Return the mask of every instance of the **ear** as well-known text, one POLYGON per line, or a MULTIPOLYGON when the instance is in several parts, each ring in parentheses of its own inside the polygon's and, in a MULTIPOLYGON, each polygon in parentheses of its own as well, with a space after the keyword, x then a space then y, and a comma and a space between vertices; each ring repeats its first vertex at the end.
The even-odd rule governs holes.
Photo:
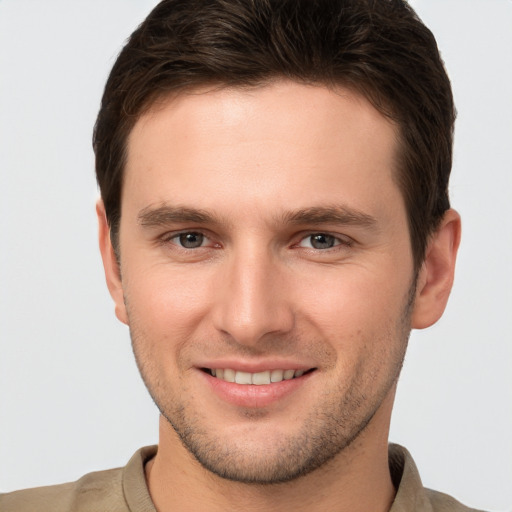
POLYGON ((111 296, 115 304, 115 312, 118 319, 122 322, 128 325, 128 319, 124 299, 120 270, 119 266, 111 240, 110 233, 110 229, 107 220, 103 201, 99 199, 96 205, 96 211, 98 219, 99 235, 99 245, 102 258, 107 285, 111 296))
POLYGON ((460 243, 461 227, 460 215, 454 210, 450 209, 445 214, 439 227, 431 237, 427 247, 425 259, 418 275, 415 302, 412 317, 412 327, 418 329, 426 328, 437 322, 444 312, 453 283, 457 251, 460 243))

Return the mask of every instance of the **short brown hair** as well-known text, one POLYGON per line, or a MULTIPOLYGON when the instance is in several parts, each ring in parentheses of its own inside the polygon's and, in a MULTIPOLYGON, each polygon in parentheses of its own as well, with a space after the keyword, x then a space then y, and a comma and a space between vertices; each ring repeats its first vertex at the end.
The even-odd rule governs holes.
POLYGON ((452 147, 455 112, 450 84, 433 35, 406 2, 401 0, 162 0, 131 36, 119 55, 107 81, 93 136, 97 178, 109 223, 113 245, 117 249, 127 137, 137 120, 161 96, 204 85, 247 86, 263 85, 274 79, 283 78, 305 83, 346 86, 362 94, 383 114, 397 123, 399 136, 399 152, 396 178, 406 205, 415 267, 419 268, 423 260, 429 236, 436 228, 449 206, 448 184, 452 161, 452 147))

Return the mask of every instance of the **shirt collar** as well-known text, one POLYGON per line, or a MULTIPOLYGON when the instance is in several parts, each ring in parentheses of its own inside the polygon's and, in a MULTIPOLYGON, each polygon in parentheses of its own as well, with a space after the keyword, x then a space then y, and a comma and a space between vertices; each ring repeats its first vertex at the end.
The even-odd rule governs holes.
MULTIPOLYGON (((402 446, 395 444, 389 444, 389 464, 392 480, 397 491, 395 499, 389 512, 409 512, 413 510, 417 512, 432 512, 433 508, 423 486, 419 473, 410 453, 402 446)), ((145 478, 144 466, 146 462, 155 456, 158 446, 150 446, 138 450, 132 457, 123 471, 123 490, 125 498, 130 510, 134 512, 142 511, 149 512, 157 512, 151 499, 145 478)))

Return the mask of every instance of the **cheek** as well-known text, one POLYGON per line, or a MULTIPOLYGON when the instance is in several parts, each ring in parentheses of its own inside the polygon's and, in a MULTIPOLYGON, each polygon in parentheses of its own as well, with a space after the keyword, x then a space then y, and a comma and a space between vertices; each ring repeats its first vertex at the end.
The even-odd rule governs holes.
POLYGON ((395 278, 387 275, 383 272, 376 273, 364 268, 352 269, 347 267, 323 276, 317 275, 302 287, 301 296, 309 296, 310 306, 319 312, 324 311, 328 316, 337 315, 344 315, 344 312, 350 312, 350 316, 356 315, 358 317, 369 315, 373 318, 387 315, 396 310, 397 305, 402 303, 402 298, 407 287, 405 282, 400 282, 395 278))
POLYGON ((307 324, 318 330, 322 338, 331 342, 337 349, 348 353, 363 350, 368 346, 382 344, 380 340, 398 336, 408 298, 409 284, 405 279, 401 282, 383 272, 372 272, 365 268, 346 268, 321 279, 316 279, 305 284, 298 294, 302 301, 300 307, 301 315, 307 324))
POLYGON ((194 282, 178 273, 152 269, 146 273, 131 274, 131 278, 124 288, 132 342, 138 365, 148 388, 159 394, 169 394, 169 389, 158 389, 159 383, 174 382, 181 379, 181 370, 188 368, 182 357, 191 341, 198 338, 197 332, 200 327, 203 308, 201 300, 202 296, 194 282))
POLYGON ((175 339, 189 336, 198 325, 207 307, 210 295, 207 277, 201 271, 185 272, 181 269, 173 269, 166 265, 157 265, 139 272, 130 271, 125 274, 132 276, 123 285, 131 324, 135 322, 138 328, 151 333, 150 342, 154 343, 158 341, 168 342, 170 338, 175 339))

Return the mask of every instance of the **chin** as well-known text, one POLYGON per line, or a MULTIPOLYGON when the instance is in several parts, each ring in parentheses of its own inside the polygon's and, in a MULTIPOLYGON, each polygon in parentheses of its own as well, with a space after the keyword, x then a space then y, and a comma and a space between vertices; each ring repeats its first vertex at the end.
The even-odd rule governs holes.
POLYGON ((185 449, 207 470, 220 478, 241 483, 257 485, 269 485, 289 482, 302 477, 327 464, 341 452, 347 449, 360 434, 364 431, 374 415, 373 411, 362 420, 340 425, 336 416, 316 411, 303 421, 300 429, 293 431, 277 428, 259 412, 259 419, 252 410, 246 417, 250 422, 238 428, 233 426, 214 431, 211 424, 201 425, 200 421, 184 417, 182 409, 170 415, 162 414, 177 435, 185 449))

